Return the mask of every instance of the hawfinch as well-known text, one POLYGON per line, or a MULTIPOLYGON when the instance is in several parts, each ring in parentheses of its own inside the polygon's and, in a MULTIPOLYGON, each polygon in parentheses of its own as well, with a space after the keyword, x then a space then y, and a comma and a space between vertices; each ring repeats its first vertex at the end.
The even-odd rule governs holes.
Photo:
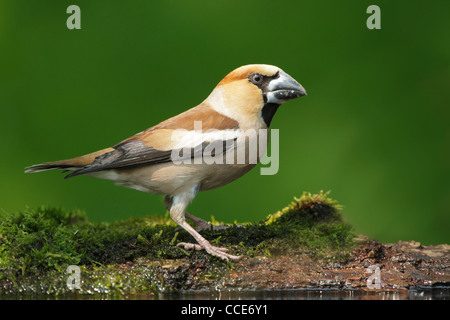
POLYGON ((227 184, 242 176, 256 165, 265 151, 268 140, 267 132, 274 115, 280 105, 290 100, 306 95, 305 89, 294 79, 278 67, 267 65, 245 65, 234 70, 221 80, 206 99, 201 104, 162 122, 111 147, 75 158, 52 162, 47 162, 27 167, 25 172, 30 173, 56 169, 71 171, 65 178, 83 175, 110 180, 119 185, 149 193, 165 195, 165 205, 174 221, 195 238, 197 244, 178 243, 186 249, 205 249, 208 253, 226 260, 231 259, 236 260, 242 257, 226 253, 227 249, 211 245, 195 228, 186 222, 186 217, 202 229, 209 226, 207 222, 186 212, 186 208, 199 191, 213 189, 227 184))

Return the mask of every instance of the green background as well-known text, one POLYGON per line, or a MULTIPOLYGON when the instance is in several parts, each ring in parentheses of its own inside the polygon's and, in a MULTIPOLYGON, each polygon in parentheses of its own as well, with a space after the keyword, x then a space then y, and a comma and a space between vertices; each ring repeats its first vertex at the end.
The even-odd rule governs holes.
POLYGON ((225 187, 199 194, 189 209, 193 213, 208 220, 212 214, 219 221, 258 221, 281 208, 304 191, 332 190, 331 196, 345 206, 344 217, 360 232, 385 242, 414 239, 428 245, 449 242, 450 202, 450 105, 449 101, 450 55, 449 1, 166 1, 1 1, 0 6, 0 120, 1 146, 0 169, 0 207, 8 212, 44 204, 86 210, 92 220, 107 221, 151 214, 164 214, 162 198, 115 186, 112 182, 82 176, 67 180, 58 172, 23 174, 23 168, 28 165, 77 156, 109 146, 200 103, 227 73, 239 66, 252 63, 265 63, 279 66, 306 87, 309 95, 282 106, 272 122, 272 128, 280 129, 280 170, 275 176, 260 176, 258 168, 225 187), (381 7, 381 30, 368 30, 366 7, 375 3, 381 7), (81 9, 81 30, 67 30, 67 6, 77 4, 81 9))

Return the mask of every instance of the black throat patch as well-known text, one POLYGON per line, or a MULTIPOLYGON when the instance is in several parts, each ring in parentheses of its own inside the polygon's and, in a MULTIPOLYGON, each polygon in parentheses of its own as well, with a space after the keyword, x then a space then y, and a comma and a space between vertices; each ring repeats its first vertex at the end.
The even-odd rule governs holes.
POLYGON ((267 127, 269 127, 273 118, 273 117, 277 110, 280 105, 279 104, 271 103, 265 103, 261 111, 261 116, 264 122, 266 123, 267 127))

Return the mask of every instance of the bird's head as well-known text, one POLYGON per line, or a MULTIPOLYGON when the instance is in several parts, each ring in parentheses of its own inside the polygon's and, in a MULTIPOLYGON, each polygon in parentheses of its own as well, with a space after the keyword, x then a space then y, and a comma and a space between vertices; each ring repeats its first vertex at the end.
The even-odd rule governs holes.
POLYGON ((248 123, 248 125, 253 127, 255 119, 259 120, 268 127, 269 126, 273 116, 280 105, 293 99, 306 95, 305 89, 294 79, 285 72, 276 66, 260 64, 247 65, 237 68, 220 81, 207 100, 215 110, 238 121, 242 124, 248 123))

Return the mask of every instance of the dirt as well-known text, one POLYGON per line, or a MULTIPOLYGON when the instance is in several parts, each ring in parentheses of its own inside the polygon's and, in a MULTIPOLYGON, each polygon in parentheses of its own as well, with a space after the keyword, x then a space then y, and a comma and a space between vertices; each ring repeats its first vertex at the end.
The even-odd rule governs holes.
POLYGON ((424 246, 414 241, 402 241, 392 244, 383 244, 378 241, 360 238, 360 242, 345 261, 333 262, 319 261, 300 255, 270 257, 257 257, 245 260, 239 263, 236 268, 229 276, 223 287, 230 287, 253 288, 269 290, 297 289, 314 288, 365 289, 397 290, 414 288, 420 286, 441 286, 446 287, 450 286, 450 245, 424 246), (369 288, 368 282, 370 277, 369 288))

